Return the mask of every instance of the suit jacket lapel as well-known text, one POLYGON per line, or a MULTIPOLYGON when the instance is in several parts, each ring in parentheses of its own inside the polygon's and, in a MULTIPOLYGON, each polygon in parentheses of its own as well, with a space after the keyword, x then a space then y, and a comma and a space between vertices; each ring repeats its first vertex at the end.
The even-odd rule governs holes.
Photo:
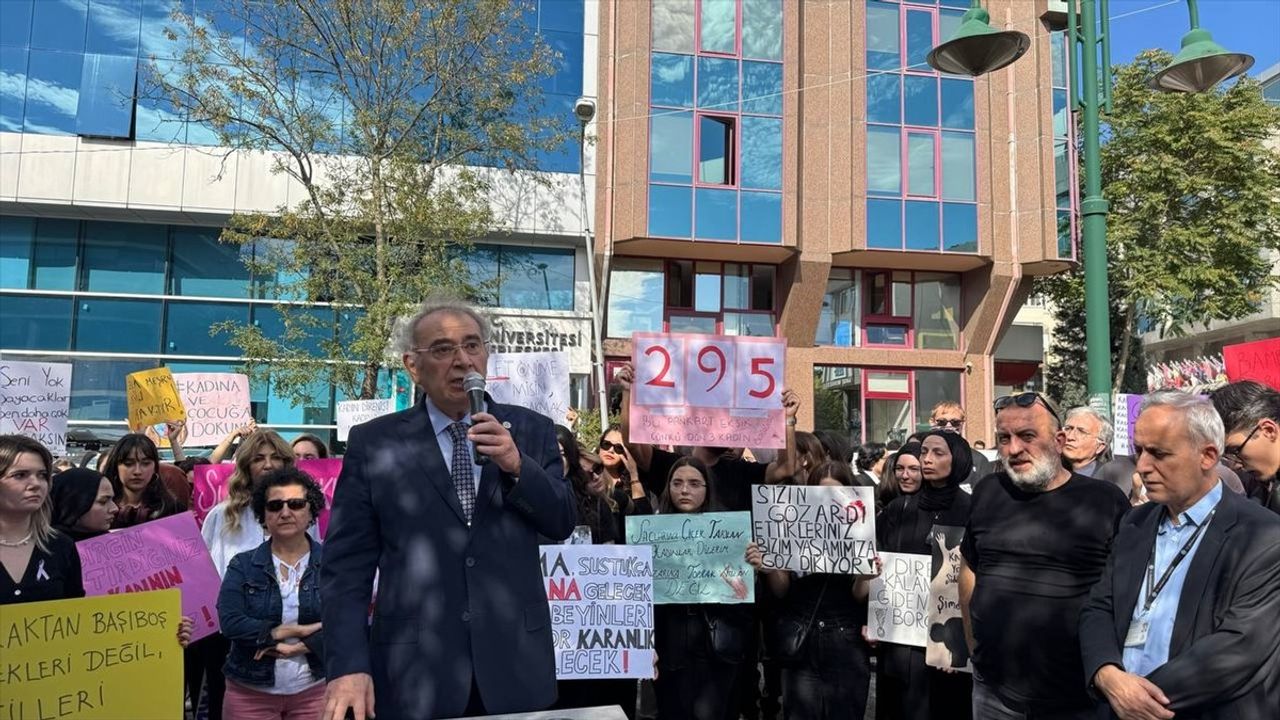
MULTIPOLYGON (((491 461, 482 466, 481 477, 476 499, 476 506, 473 521, 477 523, 491 505, 496 504, 496 494, 501 482, 500 471, 495 463, 491 461)), ((486 400, 489 413, 495 417, 499 423, 509 422, 505 410, 505 406, 495 403, 491 397, 486 393, 486 400)), ((519 445, 515 426, 512 425, 507 428, 519 445)))
POLYGON ((1179 602, 1170 642, 1170 657, 1178 654, 1191 636, 1198 611, 1214 612, 1211 604, 1202 602, 1205 590, 1225 543, 1226 535, 1237 519, 1236 508, 1229 497, 1231 491, 1224 488, 1223 497, 1190 561, 1179 602))
POLYGON ((1139 535, 1140 541, 1129 553, 1119 548, 1112 548, 1116 555, 1116 562, 1113 583, 1114 606, 1113 611, 1117 635, 1122 642, 1127 633, 1135 610, 1140 599, 1147 564, 1155 543, 1158 524, 1163 516, 1163 508, 1152 507, 1145 517, 1134 523, 1140 528, 1139 535))
POLYGON ((406 414, 400 428, 401 433, 408 447, 417 449, 413 457, 420 469, 461 522, 465 525, 466 521, 448 467, 444 461, 428 414, 423 401, 416 406, 413 412, 406 414))

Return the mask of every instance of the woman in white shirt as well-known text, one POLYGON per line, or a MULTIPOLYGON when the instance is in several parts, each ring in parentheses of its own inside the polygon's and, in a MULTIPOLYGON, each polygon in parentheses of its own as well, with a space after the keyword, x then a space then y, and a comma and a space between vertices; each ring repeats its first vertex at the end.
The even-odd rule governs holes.
POLYGON ((322 555, 321 544, 306 533, 326 504, 320 486, 305 473, 291 466, 267 473, 255 486, 251 504, 253 514, 271 536, 256 548, 236 555, 228 566, 217 604, 222 631, 232 645, 223 671, 226 677, 225 716, 242 720, 281 720, 285 718, 319 718, 323 711, 325 690, 319 577, 322 555))

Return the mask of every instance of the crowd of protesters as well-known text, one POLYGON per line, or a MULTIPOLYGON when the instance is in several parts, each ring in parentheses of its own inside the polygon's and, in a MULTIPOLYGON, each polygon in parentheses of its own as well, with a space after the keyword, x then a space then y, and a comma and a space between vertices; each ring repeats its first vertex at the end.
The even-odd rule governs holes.
MULTIPOLYGON (((323 440, 306 434, 288 442, 274 431, 246 425, 217 446, 209 462, 234 462, 225 498, 205 518, 201 532, 223 584, 218 602, 220 632, 190 644, 191 619, 182 620, 176 641, 184 648, 189 709, 210 718, 404 718, 617 705, 631 718, 861 720, 874 686, 876 718, 1097 718, 1268 718, 1280 711, 1280 392, 1254 382, 1233 382, 1207 398, 1172 391, 1149 394, 1133 431, 1133 456, 1112 456, 1111 422, 1087 407, 1063 411, 1045 394, 1027 391, 995 401, 994 465, 966 440, 964 408, 952 401, 933 408, 930 427, 900 443, 851 445, 841 433, 798 431, 799 399, 783 392, 788 447, 777 453, 715 447, 664 448, 630 442, 630 365, 619 369, 621 425, 583 443, 573 431, 519 408, 488 402, 481 412, 467 406, 461 376, 485 367, 485 318, 458 304, 426 306, 405 331, 405 363, 425 395, 417 407, 356 427, 347 450, 328 536, 322 545, 315 530, 326 496, 295 461, 330 456, 323 440), (545 542, 625 543, 627 516, 751 510, 750 486, 767 483, 870 487, 876 497, 876 547, 884 552, 930 554, 935 525, 965 527, 958 584, 972 674, 927 665, 924 648, 870 641, 865 631, 870 575, 808 574, 765 567, 755 542, 742 547, 743 558, 757 569, 755 605, 660 604, 655 613, 656 680, 555 681, 544 660, 551 653, 536 547, 545 542), (369 621, 375 573, 380 590, 369 621)), ((57 473, 50 451, 26 436, 0 435, 0 605, 84 596, 76 542, 191 510, 191 459, 174 443, 175 464, 164 463, 153 439, 142 433, 121 437, 94 468, 73 466, 57 473)))

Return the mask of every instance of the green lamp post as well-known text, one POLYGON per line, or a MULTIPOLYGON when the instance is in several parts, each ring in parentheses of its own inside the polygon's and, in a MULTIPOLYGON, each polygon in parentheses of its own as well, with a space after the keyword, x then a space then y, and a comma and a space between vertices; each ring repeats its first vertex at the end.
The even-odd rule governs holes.
MULTIPOLYGON (((1109 0, 1066 0, 1072 52, 1068 58, 1075 109, 1081 110, 1084 175, 1084 196, 1079 206, 1082 218, 1086 303, 1086 337, 1090 406, 1109 416, 1112 385, 1110 350, 1109 302, 1107 284, 1106 225, 1109 204, 1102 194, 1100 166, 1100 107, 1111 108, 1109 0), (1101 64, 1097 56, 1101 47, 1101 64)), ((1030 46, 1026 34, 1015 31, 998 31, 989 26, 989 14, 980 7, 980 0, 974 0, 954 36, 931 51, 926 62, 941 72, 975 76, 1003 68, 1020 58, 1030 46)), ((1249 55, 1229 52, 1214 42, 1208 32, 1200 28, 1197 0, 1188 0, 1191 30, 1182 39, 1182 49, 1171 63, 1151 80, 1154 90, 1200 93, 1247 71, 1255 60, 1249 55)))

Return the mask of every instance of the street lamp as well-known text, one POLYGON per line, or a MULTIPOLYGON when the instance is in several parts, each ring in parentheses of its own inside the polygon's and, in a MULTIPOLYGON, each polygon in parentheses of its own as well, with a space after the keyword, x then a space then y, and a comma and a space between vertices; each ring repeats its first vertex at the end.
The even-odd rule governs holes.
MULTIPOLYGON (((1110 206, 1102 194, 1100 167, 1100 104, 1111 110, 1109 0, 1067 0, 1071 52, 1068 58, 1075 109, 1081 110, 1085 192, 1079 208, 1082 216, 1086 306, 1086 336, 1090 405, 1099 412, 1110 414, 1111 376, 1109 302, 1107 286, 1106 219, 1110 206), (1097 56, 1101 47, 1101 67, 1097 56)), ((1230 53, 1214 42, 1207 31, 1200 29, 1197 0, 1187 0, 1191 29, 1182 40, 1182 49, 1171 63, 1152 79, 1152 88, 1165 91, 1196 92, 1209 90, 1220 82, 1248 71, 1255 59, 1247 54, 1230 53)), ((955 36, 932 50, 927 58, 929 65, 942 72, 977 76, 1009 65, 1026 51, 1025 44, 1019 51, 1016 36, 1025 34, 1010 31, 999 32, 988 26, 989 16, 980 6, 980 0, 974 0, 955 36)))

